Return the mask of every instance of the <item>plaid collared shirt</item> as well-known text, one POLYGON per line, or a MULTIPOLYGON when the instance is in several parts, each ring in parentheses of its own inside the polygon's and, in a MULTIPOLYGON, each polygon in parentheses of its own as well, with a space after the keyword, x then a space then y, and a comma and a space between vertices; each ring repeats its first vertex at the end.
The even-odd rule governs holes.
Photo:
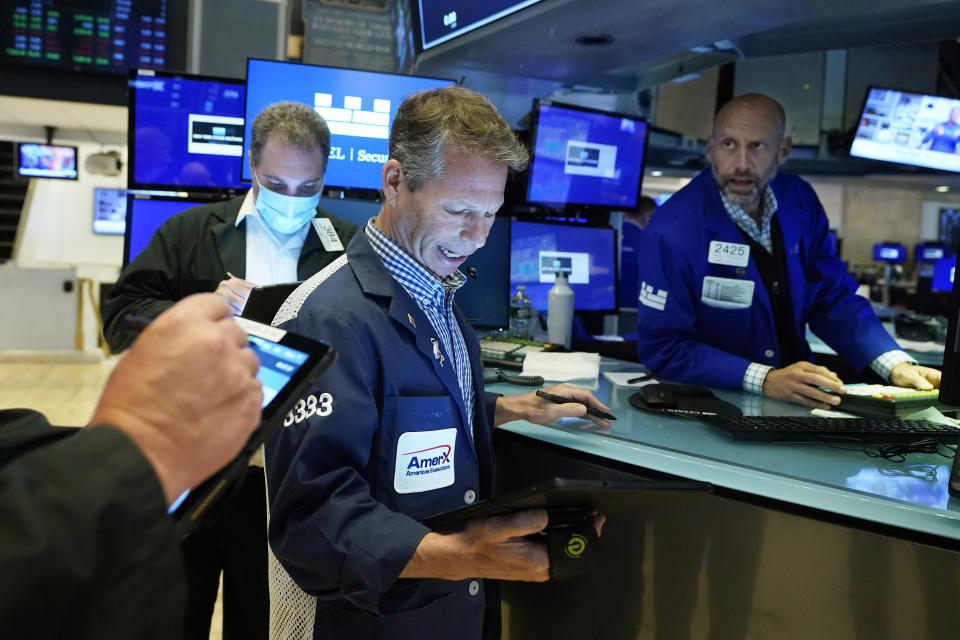
POLYGON ((768 252, 772 253, 772 245, 771 226, 773 215, 777 212, 778 204, 776 198, 771 188, 767 185, 762 198, 762 214, 759 227, 756 220, 749 215, 741 206, 728 200, 721 190, 720 196, 727 213, 736 225, 752 239, 763 246, 768 252))
MULTIPOLYGON (((721 190, 720 196, 726 211, 731 219, 742 231, 772 254, 772 219, 778 208, 778 204, 772 189, 768 186, 764 191, 762 213, 760 225, 740 206, 727 199, 721 190)), ((901 362, 917 363, 910 355, 901 350, 892 350, 878 356, 870 365, 871 369, 883 379, 888 381, 891 369, 901 362)), ((774 367, 753 361, 748 366, 745 372, 742 385, 746 392, 761 393, 766 376, 774 367)), ((784 366, 793 363, 785 363, 784 366)))
POLYGON ((374 219, 370 219, 365 228, 365 233, 375 253, 380 257, 389 273, 403 288, 428 318, 442 346, 440 356, 452 364, 457 375, 468 417, 468 429, 472 436, 475 398, 472 383, 472 372, 464 339, 453 310, 454 293, 464 284, 466 277, 458 271, 448 276, 439 277, 420 264, 406 251, 375 226, 374 219))

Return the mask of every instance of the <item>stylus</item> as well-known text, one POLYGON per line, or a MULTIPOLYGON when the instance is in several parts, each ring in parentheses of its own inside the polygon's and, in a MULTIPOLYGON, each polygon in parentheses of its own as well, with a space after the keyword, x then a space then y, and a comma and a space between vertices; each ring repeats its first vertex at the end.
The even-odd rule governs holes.
POLYGON ((652 374, 648 373, 637 377, 626 380, 626 384, 633 384, 652 379, 652 374))
POLYGON ((587 409, 587 414, 610 421, 617 419, 611 414, 602 412, 581 401, 575 399, 559 396, 545 392, 541 390, 537 390, 536 395, 544 399, 557 404, 574 403, 583 404, 587 409))

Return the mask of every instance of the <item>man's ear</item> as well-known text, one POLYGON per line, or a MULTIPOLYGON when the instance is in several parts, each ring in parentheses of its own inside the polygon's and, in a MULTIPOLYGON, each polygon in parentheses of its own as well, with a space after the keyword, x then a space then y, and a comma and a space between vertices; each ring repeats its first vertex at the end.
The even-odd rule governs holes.
POLYGON ((778 165, 781 166, 787 161, 792 147, 792 137, 787 136, 780 142, 778 156, 778 165))
POLYGON ((390 159, 382 166, 382 190, 386 201, 394 201, 398 196, 402 185, 406 184, 401 164, 395 159, 390 159))

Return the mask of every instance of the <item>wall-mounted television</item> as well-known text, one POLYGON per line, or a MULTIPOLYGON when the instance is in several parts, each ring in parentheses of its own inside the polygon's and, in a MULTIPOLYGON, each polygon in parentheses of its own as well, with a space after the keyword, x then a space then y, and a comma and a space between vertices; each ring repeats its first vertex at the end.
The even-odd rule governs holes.
POLYGON ((612 228, 550 222, 528 221, 513 219, 510 226, 510 274, 509 291, 515 291, 518 284, 525 284, 534 308, 547 311, 548 293, 555 281, 557 270, 567 271, 569 284, 575 293, 574 306, 575 310, 616 311, 618 304, 617 247, 616 232, 612 228))
POLYGON ((125 189, 101 187, 95 187, 94 192, 93 215, 92 229, 95 234, 124 235, 126 226, 127 193, 125 189))
POLYGON ((925 242, 916 244, 914 254, 914 261, 917 263, 933 263, 947 256, 949 252, 949 247, 942 243, 928 242, 925 242))
POLYGON ((195 192, 216 192, 232 189, 246 189, 248 185, 241 180, 241 163, 243 159, 243 113, 245 88, 242 80, 146 70, 130 71, 128 86, 128 159, 128 187, 132 189, 171 190, 189 190, 195 192))
POLYGON ((872 87, 868 91, 850 152, 852 156, 956 172, 960 172, 960 99, 872 87))
POLYGON ((640 197, 648 129, 647 121, 637 116, 602 111, 578 106, 535 100, 531 120, 532 159, 527 192, 527 201, 554 206, 576 205, 615 208, 636 206, 640 197))
POLYGON ((957 255, 953 254, 948 254, 935 262, 932 277, 931 290, 938 292, 951 292, 953 288, 957 255))
POLYGON ((423 51, 476 29, 541 1, 537 0, 512 1, 506 0, 487 0, 483 2, 472 0, 417 0, 420 39, 419 45, 423 51))
POLYGON ((78 176, 77 164, 78 150, 76 146, 28 143, 19 143, 18 147, 16 171, 19 176, 76 180, 78 176))
MULTIPOLYGON (((376 195, 382 185, 381 168, 387 157, 390 126, 403 98, 411 92, 452 85, 452 80, 255 59, 248 59, 243 156, 247 157, 251 136, 252 123, 258 114, 271 104, 280 101, 301 102, 315 109, 326 121, 331 133, 331 152, 325 176, 325 189, 359 189, 376 195)), ((248 162, 243 162, 243 180, 252 180, 248 162)))

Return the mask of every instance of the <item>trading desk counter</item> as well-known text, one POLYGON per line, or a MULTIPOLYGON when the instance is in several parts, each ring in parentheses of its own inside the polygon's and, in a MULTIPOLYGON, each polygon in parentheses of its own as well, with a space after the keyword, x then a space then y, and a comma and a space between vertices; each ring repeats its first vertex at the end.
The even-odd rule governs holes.
MULTIPOLYGON (((586 577, 545 585, 505 585, 506 638, 545 637, 545 628, 558 637, 577 637, 581 631, 599 637, 649 638, 660 637, 800 638, 895 637, 898 632, 912 638, 941 637, 960 629, 960 500, 948 496, 947 488, 951 459, 931 454, 908 454, 904 462, 891 462, 832 445, 737 442, 722 431, 696 421, 643 412, 629 405, 628 399, 638 388, 614 386, 601 376, 593 391, 618 419, 606 430, 582 420, 540 426, 518 421, 501 426, 495 441, 500 489, 550 475, 674 478, 710 483, 711 492, 684 492, 664 496, 631 514, 609 517, 602 541, 605 558, 600 570, 586 577), (576 615, 549 614, 541 603, 550 601, 550 611, 577 611, 593 605, 605 613, 579 630, 576 615)), ((717 395, 741 408, 746 415, 804 415, 809 409, 744 393, 718 390, 717 395)), ((600 370, 638 370, 638 365, 605 360, 600 370)), ((503 394, 523 393, 526 388, 500 384, 487 388, 503 394)))

